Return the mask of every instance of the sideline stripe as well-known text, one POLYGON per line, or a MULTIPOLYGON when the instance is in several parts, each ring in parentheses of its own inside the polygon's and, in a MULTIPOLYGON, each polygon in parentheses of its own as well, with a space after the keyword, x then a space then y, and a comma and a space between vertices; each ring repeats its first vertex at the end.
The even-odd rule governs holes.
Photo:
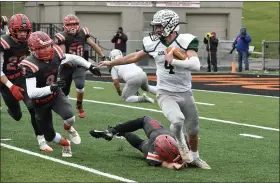
POLYGON ((136 182, 136 181, 123 178, 124 177, 121 177, 107 173, 102 172, 94 169, 93 168, 89 168, 85 166, 80 165, 73 163, 65 161, 55 158, 37 153, 24 149, 13 146, 7 144, 1 143, 1 146, 9 149, 24 153, 30 155, 38 157, 58 163, 72 167, 83 170, 88 172, 106 177, 120 181, 125 182, 136 182))
MULTIPOLYGON (((261 126, 248 124, 244 123, 240 123, 226 120, 222 120, 213 118, 201 117, 201 116, 198 118, 210 121, 235 125, 250 127, 262 129, 266 130, 275 131, 279 131, 279 129, 275 128, 261 126)), ((123 107, 127 108, 143 110, 148 111, 160 113, 162 113, 162 111, 154 109, 148 108, 139 107, 127 105, 114 103, 98 101, 94 100, 91 100, 83 99, 83 101, 94 103, 109 105, 123 107)), ((75 100, 76 102, 76 98, 73 98, 69 97, 70 100, 75 100)))

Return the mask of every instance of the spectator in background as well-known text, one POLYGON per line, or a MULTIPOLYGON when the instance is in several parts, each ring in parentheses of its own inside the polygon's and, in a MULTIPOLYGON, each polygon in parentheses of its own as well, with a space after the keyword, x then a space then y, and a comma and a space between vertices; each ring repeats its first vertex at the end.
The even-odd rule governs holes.
POLYGON ((242 62, 244 59, 245 69, 247 72, 249 69, 248 55, 249 45, 250 41, 251 43, 251 38, 249 34, 248 35, 245 27, 242 27, 240 30, 240 32, 237 36, 232 46, 236 48, 238 53, 238 72, 242 72, 242 62))
POLYGON ((84 49, 83 58, 88 61, 89 57, 89 48, 88 44, 84 44, 84 49))
POLYGON ((214 72, 216 72, 218 71, 217 66, 217 49, 219 40, 218 40, 216 36, 216 32, 214 31, 210 33, 207 33, 204 38, 204 44, 206 44, 206 49, 208 53, 207 61, 208 67, 208 72, 211 72, 211 64, 212 64, 214 72))
POLYGON ((126 45, 127 39, 128 39, 126 34, 123 33, 123 28, 121 27, 119 27, 118 30, 112 39, 111 42, 115 44, 115 49, 121 50, 121 51, 124 57, 125 55, 126 57, 126 45))
POLYGON ((2 35, 8 34, 9 33, 8 26, 8 18, 5 16, 1 16, 0 22, 1 34, 2 35))

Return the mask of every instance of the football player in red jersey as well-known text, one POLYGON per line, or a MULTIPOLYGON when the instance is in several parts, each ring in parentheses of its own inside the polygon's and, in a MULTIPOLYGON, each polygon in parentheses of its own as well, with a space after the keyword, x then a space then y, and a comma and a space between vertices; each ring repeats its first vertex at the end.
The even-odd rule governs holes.
POLYGON ((9 34, 2 35, 1 38, 0 52, 1 56, 1 75, 0 90, 5 103, 8 109, 8 112, 12 118, 18 121, 22 118, 22 113, 19 101, 23 100, 31 116, 31 122, 36 136, 41 150, 48 152, 54 151, 53 149, 47 145, 42 131, 36 121, 34 107, 33 109, 32 103, 26 92, 25 86, 26 82, 25 78, 22 76, 22 72, 18 65, 29 53, 29 50, 27 44, 27 40, 32 30, 32 25, 28 17, 22 14, 14 14, 9 20, 9 34))
POLYGON ((56 143, 62 145, 62 157, 71 157, 72 155, 70 144, 68 140, 55 131, 53 127, 52 112, 53 111, 59 115, 64 120, 64 128, 68 134, 71 140, 75 144, 81 144, 81 139, 78 133, 73 126, 75 123, 75 118, 72 106, 67 98, 61 90, 65 86, 65 81, 61 80, 57 80, 58 71, 61 64, 72 64, 74 68, 77 65, 88 69, 95 75, 101 76, 100 71, 80 56, 69 54, 64 54, 62 50, 59 46, 53 44, 53 40, 45 33, 41 31, 38 31, 31 34, 28 40, 28 46, 32 54, 20 62, 20 65, 24 71, 24 75, 26 78, 26 88, 28 96, 32 99, 38 122, 42 128, 45 137, 47 141, 56 143))
MULTIPOLYGON (((94 43, 90 36, 88 28, 84 27, 85 28, 80 28, 80 22, 77 16, 72 14, 68 14, 64 19, 64 31, 56 34, 55 39, 56 44, 60 46, 66 53, 74 54, 83 57, 84 51, 84 45, 87 44, 96 51, 98 55, 102 57, 102 60, 105 60, 105 56, 101 49, 98 45, 94 43)), ((68 96, 71 86, 72 80, 74 80, 77 92, 76 96, 77 98, 76 109, 78 110, 80 119, 85 117, 85 112, 82 105, 84 93, 85 77, 85 68, 81 67, 74 68, 70 65, 65 64, 60 71, 60 78, 66 82, 66 86, 63 89, 64 95, 68 96)))
POLYGON ((171 169, 177 169, 177 170, 185 168, 187 164, 182 162, 178 148, 177 142, 171 134, 169 130, 165 129, 161 123, 155 120, 148 116, 143 117, 139 118, 122 123, 118 124, 114 127, 110 127, 106 130, 102 131, 96 130, 91 130, 90 133, 92 137, 99 138, 103 138, 109 141, 113 139, 114 136, 123 136, 133 147, 137 149, 145 155, 147 163, 152 166, 160 166, 165 167, 171 169), (149 140, 144 140, 135 134, 131 133, 142 128, 149 140))

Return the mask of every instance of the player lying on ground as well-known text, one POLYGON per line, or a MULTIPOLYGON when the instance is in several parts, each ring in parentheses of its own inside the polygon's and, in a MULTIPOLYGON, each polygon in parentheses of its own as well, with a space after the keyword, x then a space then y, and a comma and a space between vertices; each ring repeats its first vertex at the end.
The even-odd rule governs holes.
POLYGON ((168 130, 164 128, 162 124, 148 116, 143 117, 132 120, 122 123, 118 124, 114 127, 109 127, 107 130, 103 131, 94 130, 90 131, 91 136, 98 138, 103 138, 109 141, 113 139, 114 135, 121 136, 125 137, 128 142, 135 148, 142 152, 146 158, 147 163, 152 166, 160 166, 165 167, 171 169, 181 169, 186 167, 186 164, 182 162, 178 149, 176 141, 168 130), (133 132, 140 129, 143 129, 145 133, 149 140, 144 140, 139 137, 131 132, 133 132))
POLYGON ((31 55, 24 59, 20 64, 24 72, 26 79, 27 94, 33 101, 37 119, 47 141, 56 143, 62 145, 62 157, 71 157, 72 155, 69 141, 54 130, 52 116, 52 111, 58 114, 64 121, 64 128, 69 135, 71 141, 75 144, 81 144, 81 139, 78 133, 73 126, 75 123, 75 118, 72 106, 67 98, 61 90, 65 85, 65 81, 61 80, 57 82, 57 77, 59 66, 62 64, 72 64, 74 68, 78 65, 82 66, 90 70, 95 75, 101 76, 100 71, 80 56, 69 54, 64 54, 61 48, 53 43, 52 39, 45 33, 40 31, 38 31, 31 34, 28 40, 28 46, 31 52, 31 55))
POLYGON ((157 80, 157 101, 164 115, 170 123, 170 130, 174 136, 178 144, 179 151, 183 161, 188 163, 193 162, 199 167, 205 169, 210 169, 210 166, 204 161, 199 158, 198 147, 199 121, 198 112, 192 92, 192 80, 191 71, 196 71, 200 70, 200 62, 197 53, 198 51, 199 41, 193 34, 179 34, 180 23, 178 14, 172 10, 164 9, 155 13, 151 22, 154 31, 149 34, 151 35, 143 38, 143 50, 131 54, 113 61, 103 61, 98 65, 111 67, 117 65, 128 64, 137 62, 149 55, 153 57, 156 63, 157 71, 156 70, 157 80), (188 135, 190 149, 187 147, 184 134, 188 135), (174 58, 174 53, 186 56, 185 58, 174 58), (172 49, 168 54, 167 49, 174 46, 176 50, 172 49))
MULTIPOLYGON (((26 90, 26 81, 22 74, 22 72, 18 65, 29 53, 27 42, 29 36, 32 30, 32 25, 28 17, 22 14, 15 14, 10 18, 9 23, 9 34, 1 35, 0 53, 1 65, 1 74, 0 91, 4 101, 8 109, 8 113, 14 120, 19 121, 22 117, 22 113, 19 101, 23 100, 23 101, 26 106, 31 117, 31 123, 33 127, 40 149, 44 151, 49 152, 53 151, 53 149, 47 145, 44 137, 43 132, 36 121, 34 108, 33 108, 31 99, 28 96, 26 90)), ((2 17, 1 20, 2 23, 2 17)))
MULTIPOLYGON (((114 85, 119 96, 122 96, 123 101, 128 102, 147 102, 154 103, 154 99, 153 99, 149 97, 144 92, 142 96, 137 96, 135 95, 140 87, 143 91, 147 91, 151 93, 156 95, 157 90, 155 86, 152 86, 148 84, 147 74, 138 66, 134 63, 130 64, 117 66, 110 68, 111 77, 112 77, 114 85), (121 92, 119 79, 123 79, 125 81, 125 85, 122 91, 121 92)), ((115 59, 123 57, 122 53, 119 49, 115 49, 110 52, 109 57, 111 61, 115 60, 115 59)))
MULTIPOLYGON (((56 34, 55 37, 55 42, 67 53, 74 54, 83 57, 84 51, 84 45, 87 44, 97 52, 100 57, 101 55, 102 60, 106 60, 104 54, 99 46, 95 43, 93 41, 90 37, 89 31, 87 27, 81 28, 80 26, 80 22, 77 16, 72 14, 68 14, 64 19, 63 25, 64 31, 56 34)), ((74 68, 67 64, 66 64, 61 68, 60 73, 60 78, 66 82, 66 86, 63 89, 64 94, 68 97, 73 79, 75 84, 77 93, 76 94, 77 100, 76 105, 76 109, 78 110, 80 119, 85 117, 85 112, 82 105, 84 93, 85 77, 85 67, 78 67, 74 68)))

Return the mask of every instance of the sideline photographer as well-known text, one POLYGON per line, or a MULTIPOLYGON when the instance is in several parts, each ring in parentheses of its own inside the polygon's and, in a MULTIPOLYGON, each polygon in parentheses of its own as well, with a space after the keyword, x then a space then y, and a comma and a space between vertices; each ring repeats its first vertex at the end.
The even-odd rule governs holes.
POLYGON ((216 32, 214 31, 210 33, 207 33, 204 38, 204 44, 206 44, 206 49, 208 53, 207 61, 208 67, 208 72, 211 72, 211 64, 212 64, 214 72, 216 72, 218 71, 217 64, 217 49, 219 40, 218 40, 216 36, 216 32))
POLYGON ((121 51, 124 57, 126 54, 126 45, 127 39, 128 39, 126 34, 123 33, 123 28, 121 27, 119 27, 118 30, 112 39, 111 42, 115 44, 115 49, 121 50, 121 51))

